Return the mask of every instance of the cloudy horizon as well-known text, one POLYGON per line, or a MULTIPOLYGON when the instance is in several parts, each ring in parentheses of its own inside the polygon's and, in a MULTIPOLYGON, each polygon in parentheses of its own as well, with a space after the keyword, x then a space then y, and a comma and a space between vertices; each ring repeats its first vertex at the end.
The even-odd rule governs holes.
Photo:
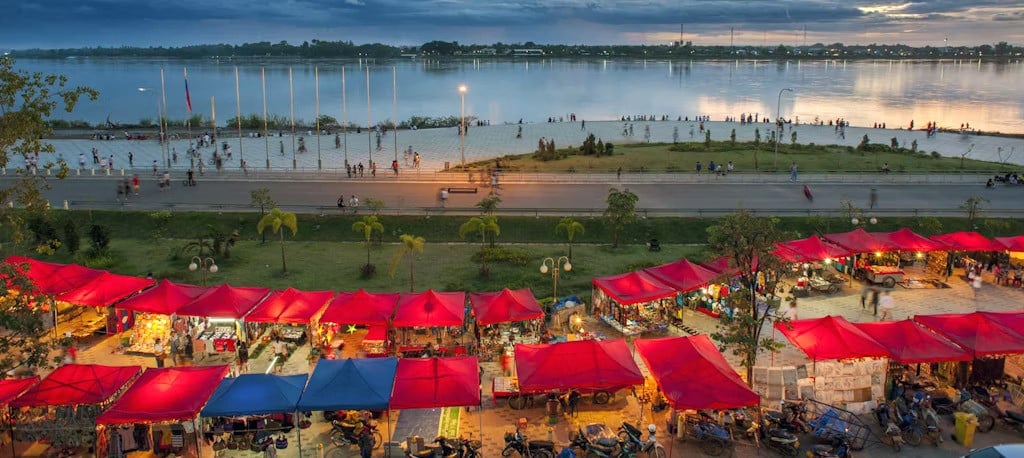
POLYGON ((841 1, 837 0, 615 0, 522 0, 518 1, 424 0, 288 0, 257 5, 239 0, 158 2, 154 0, 15 0, 14 12, 0 16, 0 45, 9 49, 114 46, 178 46, 215 43, 280 42, 300 43, 314 39, 397 45, 417 45, 434 40, 476 44, 532 42, 548 44, 666 44, 679 39, 681 23, 685 39, 699 45, 798 45, 819 43, 975 46, 1003 41, 1018 45, 1024 42, 1024 8, 1018 0, 841 1))

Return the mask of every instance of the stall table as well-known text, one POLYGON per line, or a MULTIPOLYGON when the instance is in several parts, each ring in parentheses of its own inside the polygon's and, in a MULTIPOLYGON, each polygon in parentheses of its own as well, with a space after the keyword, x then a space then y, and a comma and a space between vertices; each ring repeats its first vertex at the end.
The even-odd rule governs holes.
POLYGON ((892 266, 870 266, 866 272, 866 278, 870 283, 881 284, 890 289, 898 283, 903 282, 905 274, 900 268, 892 266))
POLYGON ((508 398, 519 394, 519 385, 517 377, 499 377, 494 378, 492 381, 492 388, 493 396, 492 403, 496 406, 499 398, 508 398))

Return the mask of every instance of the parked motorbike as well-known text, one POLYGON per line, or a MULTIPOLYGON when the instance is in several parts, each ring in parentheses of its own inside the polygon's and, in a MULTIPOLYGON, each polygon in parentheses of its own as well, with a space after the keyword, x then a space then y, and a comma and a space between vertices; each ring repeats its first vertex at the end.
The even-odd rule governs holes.
POLYGON ((813 455, 816 457, 852 458, 851 446, 847 435, 838 435, 833 439, 833 443, 830 445, 815 445, 813 448, 813 455))
POLYGON ((700 446, 706 455, 717 456, 723 453, 725 449, 732 444, 732 437, 728 430, 719 425, 712 416, 702 410, 699 414, 699 420, 691 430, 691 435, 700 442, 700 446))
POLYGON ((442 458, 460 458, 461 449, 459 447, 458 440, 449 440, 443 436, 439 436, 432 441, 439 446, 436 450, 429 448, 413 453, 405 449, 405 458, 435 458, 439 452, 442 458))
MULTIPOLYGON (((330 434, 331 441, 334 445, 339 447, 351 445, 358 445, 361 434, 364 434, 362 424, 347 423, 336 419, 331 421, 332 427, 330 434)), ((373 435, 374 441, 374 449, 380 448, 383 443, 383 438, 375 420, 369 420, 369 433, 373 435)))
POLYGON ((523 458, 554 458, 554 443, 546 440, 541 440, 529 441, 518 429, 513 433, 505 433, 504 438, 505 442, 505 446, 502 452, 502 457, 508 457, 516 453, 523 458))
POLYGON ((875 416, 881 427, 885 430, 886 436, 890 438, 894 448, 899 451, 901 447, 901 441, 914 446, 920 445, 924 433, 918 424, 917 419, 913 412, 901 413, 898 407, 894 408, 887 404, 883 404, 874 410, 875 416), (902 440, 898 440, 895 436, 897 431, 902 440))
POLYGON ((621 441, 613 438, 601 438, 591 442, 580 427, 577 433, 571 440, 570 446, 579 448, 583 451, 583 455, 587 457, 606 458, 625 458, 635 456, 625 450, 621 441))
POLYGON ((624 448, 632 452, 642 452, 651 458, 665 458, 667 454, 663 447, 657 442, 656 435, 656 426, 652 424, 648 426, 649 437, 644 440, 642 431, 637 428, 629 422, 624 421, 619 430, 619 437, 623 444, 624 448))
POLYGON ((767 419, 779 427, 794 433, 805 433, 810 431, 806 421, 806 405, 802 402, 791 402, 781 401, 781 411, 774 411, 770 410, 765 413, 767 419))
POLYGON ((746 430, 748 439, 756 437, 760 443, 777 452, 784 456, 794 457, 799 454, 799 440, 792 432, 778 427, 773 427, 771 423, 765 420, 763 424, 755 422, 746 430))
POLYGON ((482 457, 481 451, 482 445, 481 441, 477 440, 459 438, 454 440, 457 443, 459 452, 459 458, 478 458, 482 457))

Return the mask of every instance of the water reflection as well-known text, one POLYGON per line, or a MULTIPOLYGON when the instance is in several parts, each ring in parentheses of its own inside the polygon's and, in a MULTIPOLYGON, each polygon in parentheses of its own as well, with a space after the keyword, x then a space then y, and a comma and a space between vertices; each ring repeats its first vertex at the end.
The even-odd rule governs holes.
MULTIPOLYGON (((288 115, 288 67, 294 68, 295 108, 297 118, 314 118, 313 67, 320 69, 322 113, 339 118, 341 114, 341 66, 346 66, 349 112, 367 112, 365 68, 369 68, 372 119, 393 118, 391 103, 391 67, 397 67, 399 118, 458 114, 457 84, 466 83, 474 89, 466 101, 467 111, 495 123, 524 121, 543 122, 547 117, 575 113, 579 118, 596 120, 636 114, 683 116, 708 115, 717 120, 746 113, 775 113, 778 89, 792 86, 796 92, 784 98, 782 111, 803 120, 844 118, 860 126, 884 122, 889 127, 900 127, 914 120, 917 127, 933 120, 948 128, 969 122, 974 127, 988 131, 1024 132, 1024 65, 1019 61, 996 63, 966 60, 932 61, 831 61, 783 62, 748 60, 696 61, 579 59, 575 60, 525 59, 512 60, 364 59, 308 62, 268 60, 234 61, 225 59, 197 61, 76 59, 68 60, 22 60, 17 63, 28 70, 66 73, 74 83, 92 86, 103 94, 97 103, 81 103, 71 117, 98 122, 110 115, 112 120, 130 122, 153 117, 152 103, 130 88, 159 86, 159 68, 166 68, 168 113, 173 119, 186 116, 180 67, 187 64, 192 100, 206 100, 215 95, 219 111, 234 114, 234 66, 239 66, 242 113, 261 113, 260 68, 266 67, 269 112, 288 115)), ((210 109, 194 107, 205 115, 210 109)))

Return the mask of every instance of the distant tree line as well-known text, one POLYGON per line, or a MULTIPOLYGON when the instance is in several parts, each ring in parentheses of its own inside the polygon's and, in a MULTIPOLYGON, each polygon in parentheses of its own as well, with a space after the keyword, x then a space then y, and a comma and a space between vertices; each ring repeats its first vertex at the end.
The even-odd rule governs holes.
POLYGON ((351 41, 326 41, 314 39, 300 44, 262 42, 239 44, 213 44, 178 47, 109 47, 17 50, 10 53, 16 57, 47 58, 86 57, 137 58, 391 58, 421 56, 426 57, 484 57, 537 56, 567 58, 606 57, 663 58, 700 58, 828 59, 839 58, 848 59, 871 58, 905 59, 952 58, 986 58, 1001 59, 1024 56, 1024 47, 1001 42, 993 45, 985 44, 977 46, 932 46, 916 47, 898 44, 845 45, 841 43, 794 46, 779 45, 763 46, 698 46, 689 41, 658 45, 573 45, 525 43, 461 44, 456 41, 431 41, 418 46, 393 46, 379 43, 355 44, 351 41))

